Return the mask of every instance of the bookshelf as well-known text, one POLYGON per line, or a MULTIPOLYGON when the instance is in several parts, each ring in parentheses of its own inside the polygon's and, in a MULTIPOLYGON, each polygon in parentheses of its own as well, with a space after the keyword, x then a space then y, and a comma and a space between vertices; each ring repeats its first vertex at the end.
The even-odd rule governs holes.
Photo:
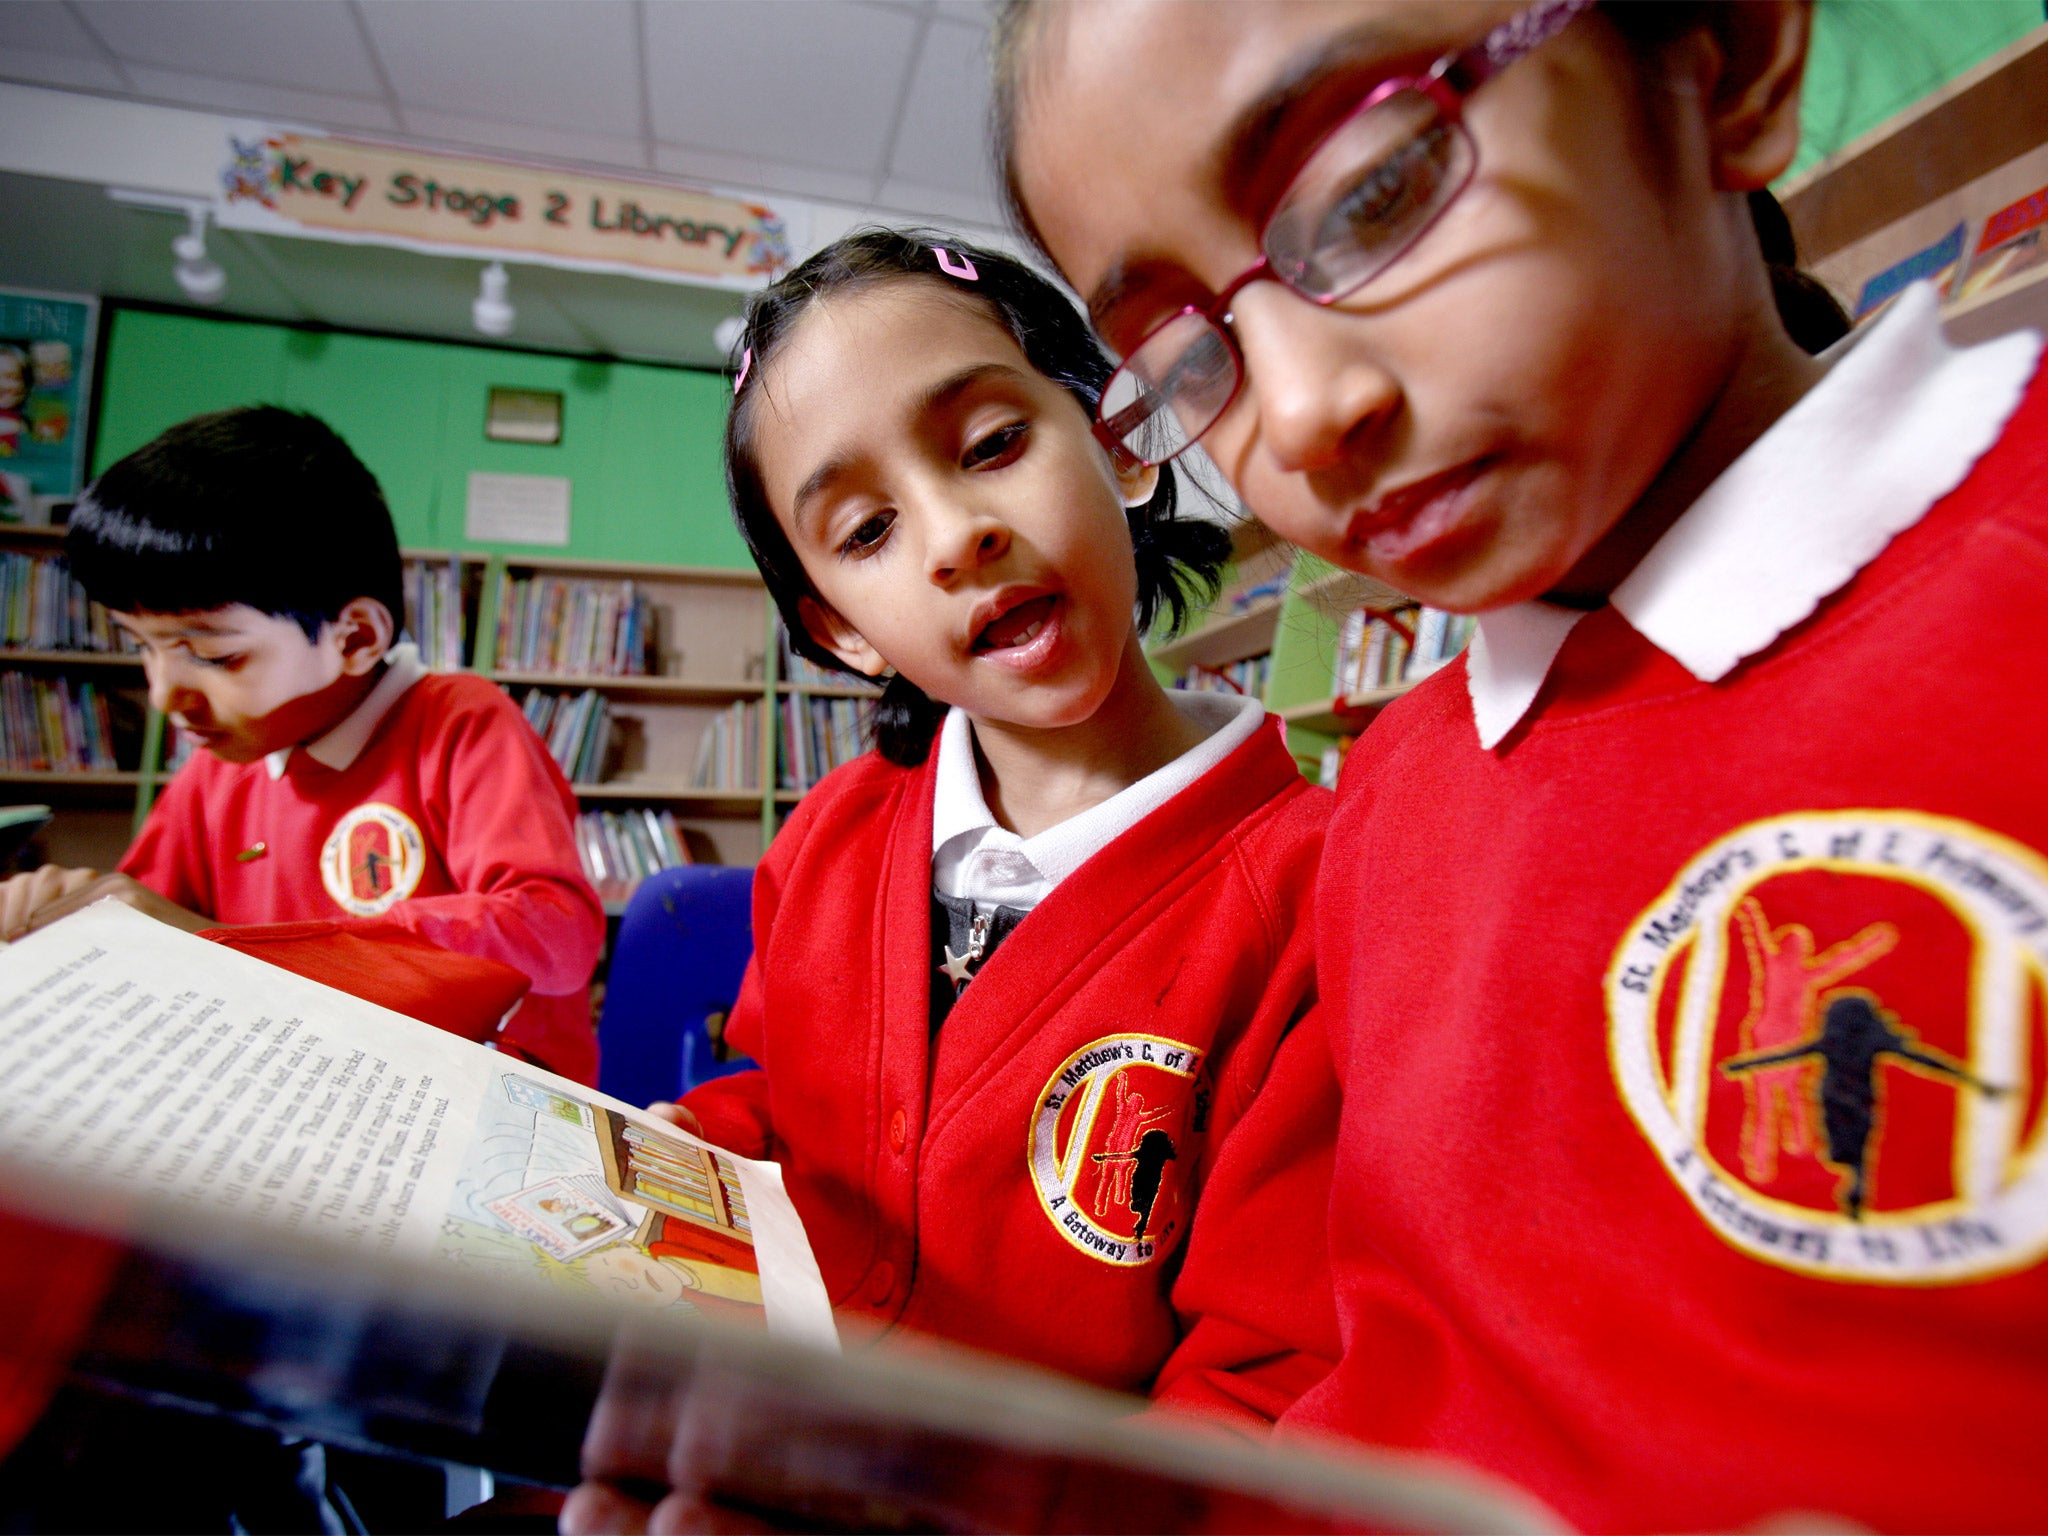
POLYGON ((1306 777, 1323 777, 1326 754, 1360 733, 1382 707, 1405 694, 1423 674, 1423 663, 1409 664, 1407 648, 1417 627, 1415 602, 1375 580, 1333 567, 1286 545, 1256 521, 1246 520, 1233 529, 1233 555, 1218 601, 1182 635, 1147 647, 1156 674, 1170 686, 1203 686, 1257 694, 1286 724, 1288 744, 1306 777), (1353 616, 1362 611, 1392 615, 1410 634, 1389 659, 1383 641, 1370 684, 1361 673, 1368 630, 1353 616), (1354 625, 1346 671, 1356 684, 1338 693, 1338 659, 1347 642, 1347 625, 1354 625))
POLYGON ((7 698, 6 752, 0 755, 0 797, 11 803, 45 803, 58 814, 37 839, 47 859, 91 867, 110 867, 125 849, 135 825, 137 798, 152 775, 144 769, 158 743, 146 706, 146 687, 139 657, 120 649, 105 621, 86 605, 61 572, 62 529, 0 524, 0 694, 7 698), (87 756, 111 757, 113 766, 85 766, 87 756), (53 717, 52 704, 64 711, 61 723, 53 717))

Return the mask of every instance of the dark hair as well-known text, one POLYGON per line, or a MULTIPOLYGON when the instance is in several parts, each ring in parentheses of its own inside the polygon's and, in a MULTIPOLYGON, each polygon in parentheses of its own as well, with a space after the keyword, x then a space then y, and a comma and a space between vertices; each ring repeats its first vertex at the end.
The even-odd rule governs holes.
MULTIPOLYGON (((1023 200, 1016 165, 1016 127, 1023 72, 1037 32, 1054 9, 1043 0, 999 0, 994 26, 993 59, 992 137, 999 181, 1011 222, 1049 260, 1049 249, 1023 200)), ((1792 231, 1781 206, 1767 189, 1749 193, 1749 208, 1769 274, 1775 306, 1788 333, 1803 350, 1816 354, 1848 334, 1852 324, 1843 308, 1817 279, 1799 269, 1792 231)), ((1599 9, 1640 57, 1651 56, 1686 33, 1709 22, 1713 0, 1610 0, 1599 9)))
MULTIPOLYGON (((1034 369, 1072 395, 1091 420, 1113 367, 1075 306, 1057 287, 1014 259, 937 231, 871 228, 857 231, 828 245, 750 300, 738 349, 745 360, 725 433, 725 463, 734 515, 798 654, 829 669, 852 671, 811 635, 799 611, 800 599, 819 597, 768 502, 751 440, 758 381, 795 324, 811 307, 835 295, 895 282, 927 282, 979 306, 1014 340, 1034 369), (937 250, 947 251, 949 266, 941 267, 937 250), (970 279, 949 268, 973 271, 970 279)), ((1138 580, 1137 624, 1146 632, 1162 617, 1176 630, 1197 606, 1213 599, 1231 546, 1227 531, 1213 522, 1176 517, 1175 476, 1163 465, 1152 497, 1127 511, 1138 580)), ((945 710, 901 675, 890 678, 872 715, 877 748, 887 760, 908 767, 924 762, 945 710)))
POLYGON ((241 604, 296 621, 311 641, 352 600, 366 596, 385 605, 397 629, 405 624, 401 559, 390 512, 376 480, 339 435, 317 417, 272 406, 250 406, 199 416, 172 428, 107 469, 80 498, 71 515, 66 545, 71 568, 93 599, 114 610, 183 613, 241 604))

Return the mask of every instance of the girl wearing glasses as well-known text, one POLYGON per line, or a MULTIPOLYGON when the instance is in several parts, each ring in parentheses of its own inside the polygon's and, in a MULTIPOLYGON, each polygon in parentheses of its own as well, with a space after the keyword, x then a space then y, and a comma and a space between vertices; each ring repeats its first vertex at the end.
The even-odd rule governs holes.
POLYGON ((1737 1527, 1781 1509, 1821 1509, 1880 1526, 2039 1527, 2048 1517, 2035 1431, 2048 1409, 2048 707, 2048 393, 2030 332, 1965 349, 1946 343, 1924 286, 1839 348, 1811 357, 1781 315, 1749 205, 1794 156, 1806 4, 1390 3, 1199 5, 1103 0, 1011 9, 997 86, 1012 193, 1123 364, 1102 397, 1100 430, 1137 462, 1162 463, 1197 439, 1261 518, 1300 545, 1436 605, 1480 615, 1469 655, 1387 712, 1349 757, 1318 893, 1322 1037, 1299 1031, 1281 1057, 1328 1055, 1330 1082, 1260 1099, 1232 1155, 1341 1090, 1327 1240, 1344 1348, 1305 1394, 1271 1378, 1286 1343, 1314 1353, 1325 1300, 1287 1290, 1282 1257, 1251 1265, 1229 1235, 1266 1229, 1257 1192, 1275 1168, 1218 1171, 1244 1203, 1207 1210, 1182 1285, 1215 1308, 1168 1370, 1169 1396, 1276 1410, 1285 1425, 1455 1456, 1526 1485, 1584 1528, 1737 1527))
POLYGON ((836 1306, 876 1326, 934 1333, 1130 1391, 1146 1388, 1181 1332, 1168 1291, 1211 1154, 1259 1087, 1274 1048, 1313 1000, 1309 901, 1330 795, 1309 787, 1255 699, 1161 689, 1139 646, 1154 616, 1182 617, 1193 589, 1213 590, 1229 541, 1217 525, 1177 518, 1172 472, 1112 458, 1089 425, 1110 366, 1065 295, 1014 260, 936 235, 875 230, 847 236, 752 301, 726 454, 735 513, 799 652, 822 667, 888 682, 877 712, 877 750, 829 776, 796 808, 755 875, 756 952, 728 1036, 764 1070, 720 1079, 687 1095, 685 1123, 737 1153, 780 1160, 836 1306))

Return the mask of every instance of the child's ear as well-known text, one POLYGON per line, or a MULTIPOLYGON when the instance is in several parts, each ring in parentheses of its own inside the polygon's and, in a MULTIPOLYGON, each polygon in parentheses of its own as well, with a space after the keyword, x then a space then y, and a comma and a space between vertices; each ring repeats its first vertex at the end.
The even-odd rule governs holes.
POLYGON ((879 678, 888 669, 888 662, 848 622, 827 605, 806 595, 798 599, 798 611, 807 631, 816 641, 863 675, 879 678))
POLYGON ((1789 166, 1798 148, 1800 89, 1811 34, 1812 0, 1744 0, 1741 4, 1707 6, 1704 26, 1719 68, 1707 96, 1714 183, 1718 190, 1748 192, 1767 186, 1789 166))
POLYGON ((329 626, 328 634, 339 648, 344 675, 365 676, 385 659, 395 639, 395 626, 393 617, 382 601, 360 596, 346 604, 329 626))
POLYGON ((1118 482, 1122 501, 1127 508, 1141 506, 1150 501, 1156 491, 1161 471, 1160 466, 1139 464, 1137 460, 1126 455, 1116 455, 1113 461, 1113 469, 1118 482))

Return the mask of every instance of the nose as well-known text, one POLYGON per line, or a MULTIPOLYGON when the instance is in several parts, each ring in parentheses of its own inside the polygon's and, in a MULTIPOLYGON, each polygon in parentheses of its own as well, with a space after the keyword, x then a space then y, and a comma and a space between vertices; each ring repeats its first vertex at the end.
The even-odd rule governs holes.
POLYGON ((174 654, 166 655, 146 650, 143 657, 149 706, 159 714, 190 717, 192 713, 190 706, 203 697, 191 686, 185 664, 174 654))
POLYGON ((935 585, 948 588, 967 573, 1002 558, 1010 546, 1011 535, 1006 523, 983 509, 952 504, 935 511, 929 521, 933 530, 927 548, 928 575, 935 585))
POLYGON ((1390 418, 1402 396, 1397 380, 1370 352, 1343 315, 1303 301, 1271 282, 1252 285, 1236 296, 1231 322, 1246 368, 1245 401, 1255 413, 1258 440, 1283 472, 1310 473, 1329 469, 1358 449, 1361 432, 1390 418))

